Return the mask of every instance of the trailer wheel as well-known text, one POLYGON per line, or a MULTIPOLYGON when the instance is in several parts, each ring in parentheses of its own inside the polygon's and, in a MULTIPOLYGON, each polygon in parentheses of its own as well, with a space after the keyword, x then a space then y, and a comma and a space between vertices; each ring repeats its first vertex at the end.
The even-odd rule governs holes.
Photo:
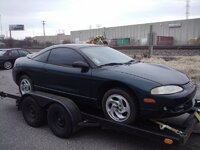
POLYGON ((136 121, 138 114, 136 102, 133 96, 131 96, 127 90, 118 88, 114 88, 116 89, 112 89, 106 92, 103 98, 102 103, 102 107, 103 111, 107 118, 111 119, 114 121, 127 124, 130 124, 136 121))
POLYGON ((66 138, 70 136, 72 132, 73 128, 72 118, 71 117, 69 113, 62 105, 58 104, 52 104, 48 110, 47 117, 48 123, 50 128, 55 135, 61 138, 66 138))
POLYGON ((38 127, 44 124, 46 119, 46 111, 38 105, 34 99, 32 97, 28 96, 24 98, 22 102, 22 110, 23 116, 27 124, 33 127, 38 127))

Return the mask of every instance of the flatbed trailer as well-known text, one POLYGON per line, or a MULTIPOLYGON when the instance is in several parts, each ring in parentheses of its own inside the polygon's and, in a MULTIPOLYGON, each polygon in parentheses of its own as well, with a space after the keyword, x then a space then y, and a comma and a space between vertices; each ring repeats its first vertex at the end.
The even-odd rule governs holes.
MULTIPOLYGON (((0 97, 3 98, 8 97, 16 100, 16 105, 17 103, 18 110, 22 110, 23 114, 26 109, 23 109, 23 103, 31 99, 35 101, 40 108, 44 109, 49 111, 49 107, 56 104, 57 106, 59 105, 66 110, 65 112, 69 118, 67 124, 67 129, 68 127, 66 134, 68 135, 63 136, 55 131, 50 124, 50 127, 54 134, 62 138, 64 137, 68 137, 72 134, 74 130, 81 127, 94 125, 99 126, 121 132, 126 132, 126 133, 135 135, 149 139, 154 140, 161 142, 165 144, 174 145, 184 145, 187 141, 192 133, 195 127, 200 121, 200 100, 196 100, 196 104, 190 112, 187 118, 183 120, 181 124, 171 123, 167 121, 163 120, 162 121, 158 120, 142 120, 135 123, 131 125, 124 124, 113 121, 106 118, 101 111, 95 111, 85 108, 78 107, 74 102, 67 98, 48 93, 43 92, 39 91, 35 91, 26 94, 22 96, 19 96, 3 92, 0 92, 0 97)), ((28 122, 26 116, 23 116, 25 120, 29 125, 34 126, 28 122)))

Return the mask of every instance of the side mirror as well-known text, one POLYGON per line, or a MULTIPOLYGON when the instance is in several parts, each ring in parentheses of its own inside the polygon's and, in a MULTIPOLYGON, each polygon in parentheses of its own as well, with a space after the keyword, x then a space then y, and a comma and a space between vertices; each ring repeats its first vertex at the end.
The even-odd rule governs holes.
POLYGON ((73 63, 72 66, 72 67, 85 69, 89 69, 89 65, 86 63, 82 61, 77 61, 73 63))

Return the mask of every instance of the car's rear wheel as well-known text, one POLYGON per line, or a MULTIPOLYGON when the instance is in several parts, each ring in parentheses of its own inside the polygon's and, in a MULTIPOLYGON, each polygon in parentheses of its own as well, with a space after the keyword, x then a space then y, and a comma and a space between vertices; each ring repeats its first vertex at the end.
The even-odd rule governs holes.
POLYGON ((128 124, 135 122, 138 116, 137 105, 136 107, 136 102, 133 96, 130 95, 127 91, 123 89, 115 88, 116 89, 112 89, 106 92, 103 98, 102 105, 103 110, 106 117, 113 120, 117 122, 128 124))
POLYGON ((33 87, 31 79, 26 75, 24 75, 20 77, 19 82, 19 90, 21 94, 22 95, 23 95, 33 90, 33 87))
POLYGON ((9 61, 5 61, 3 65, 4 67, 4 69, 8 70, 12 68, 12 63, 9 61))

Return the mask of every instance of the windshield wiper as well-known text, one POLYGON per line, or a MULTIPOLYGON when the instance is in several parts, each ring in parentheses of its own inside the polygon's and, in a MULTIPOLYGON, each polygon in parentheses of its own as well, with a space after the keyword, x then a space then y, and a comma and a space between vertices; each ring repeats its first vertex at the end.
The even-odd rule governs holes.
POLYGON ((107 66, 111 66, 118 65, 122 65, 124 63, 109 63, 101 65, 98 67, 107 66))
POLYGON ((123 64, 130 64, 134 62, 134 63, 141 62, 138 60, 133 59, 123 64))

